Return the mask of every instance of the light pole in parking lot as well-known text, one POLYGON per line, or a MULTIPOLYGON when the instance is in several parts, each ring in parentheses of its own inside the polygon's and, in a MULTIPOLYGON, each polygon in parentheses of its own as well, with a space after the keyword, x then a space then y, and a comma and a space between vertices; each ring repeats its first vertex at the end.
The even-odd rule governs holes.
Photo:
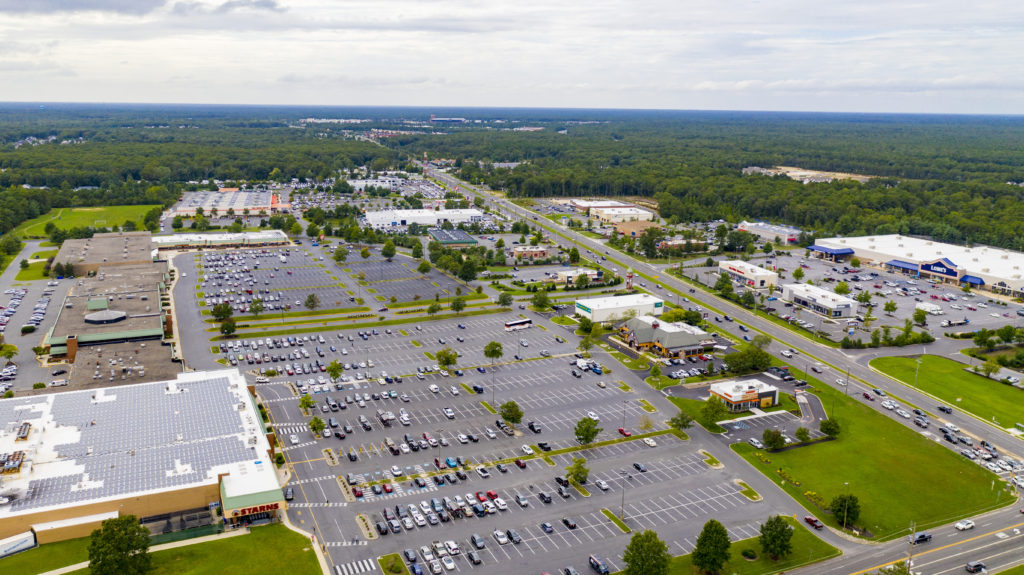
POLYGON ((628 400, 624 400, 623 402, 622 423, 621 427, 625 429, 626 406, 627 408, 628 400))
POLYGON ((437 440, 438 456, 437 454, 438 461, 440 464, 441 449, 442 445, 440 439, 444 430, 440 428, 434 431, 437 435, 437 440))
MULTIPOLYGON (((624 500, 626 488, 626 481, 623 481, 621 487, 620 513, 619 516, 620 520, 624 521, 624 500)), ((626 472, 623 470, 619 470, 620 476, 626 475, 626 472)))

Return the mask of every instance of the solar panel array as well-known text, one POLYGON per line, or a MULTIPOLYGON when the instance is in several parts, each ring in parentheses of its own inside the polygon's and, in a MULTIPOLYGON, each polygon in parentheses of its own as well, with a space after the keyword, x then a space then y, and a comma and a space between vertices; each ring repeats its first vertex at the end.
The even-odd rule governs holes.
MULTIPOLYGON (((163 384, 146 384, 103 389, 102 393, 117 400, 93 402, 92 393, 68 393, 54 396, 51 414, 57 426, 72 426, 80 431, 78 442, 53 446, 60 458, 72 461, 84 473, 30 480, 26 497, 15 500, 10 508, 15 511, 116 496, 129 493, 180 488, 206 480, 212 467, 256 459, 260 456, 245 444, 241 418, 226 376, 199 382, 176 383, 181 392, 168 394, 163 384)), ((7 406, 0 402, 0 418, 7 406)))

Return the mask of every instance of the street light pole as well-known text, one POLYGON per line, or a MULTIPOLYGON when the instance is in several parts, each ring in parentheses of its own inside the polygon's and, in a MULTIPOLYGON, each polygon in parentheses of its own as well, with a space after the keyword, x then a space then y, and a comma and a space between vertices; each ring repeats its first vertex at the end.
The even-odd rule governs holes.
POLYGON ((622 423, 622 428, 625 428, 625 421, 626 413, 627 401, 623 401, 622 423))

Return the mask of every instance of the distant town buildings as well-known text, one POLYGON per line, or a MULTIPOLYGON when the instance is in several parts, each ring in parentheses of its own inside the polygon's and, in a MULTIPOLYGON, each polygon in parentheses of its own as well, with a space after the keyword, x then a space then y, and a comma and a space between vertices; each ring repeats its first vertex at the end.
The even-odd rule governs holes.
POLYGON ((793 244, 798 241, 801 230, 794 227, 770 224, 762 222, 753 222, 741 221, 736 228, 740 231, 744 231, 752 234, 767 242, 775 242, 783 244, 793 244))
POLYGON ((618 331, 623 340, 632 348, 649 352, 668 358, 698 355, 712 350, 715 344, 715 339, 698 327, 683 323, 665 323, 655 316, 644 315, 631 318, 618 327, 618 331))
POLYGON ((765 409, 778 405, 779 401, 778 389, 774 386, 756 379, 746 379, 744 380, 730 380, 712 383, 709 390, 710 396, 720 398, 731 413, 743 412, 755 408, 765 409))
POLYGON ((287 201, 283 201, 279 195, 267 190, 241 190, 237 188, 222 188, 217 191, 184 192, 180 201, 170 208, 169 213, 170 217, 194 217, 200 208, 205 216, 209 217, 215 214, 224 217, 232 214, 241 218, 246 212, 253 217, 261 214, 270 215, 289 211, 291 206, 287 201))
POLYGON ((719 261, 719 273, 724 273, 736 280, 742 281, 745 286, 755 289, 766 289, 779 283, 778 273, 738 260, 719 261))
POLYGON ((650 211, 631 206, 624 207, 592 207, 590 210, 590 215, 597 218, 602 222, 607 223, 615 223, 635 221, 651 221, 655 219, 655 215, 650 211))
POLYGON ((435 210, 419 209, 412 209, 408 210, 397 210, 369 211, 364 214, 367 224, 376 229, 383 229, 401 226, 407 226, 413 223, 423 226, 436 227, 447 221, 454 225, 483 220, 483 214, 480 210, 471 209, 435 210))
POLYGON ((620 320, 631 314, 637 317, 648 315, 660 315, 664 309, 664 300, 645 293, 618 296, 580 299, 575 302, 575 313, 594 322, 604 322, 620 320))
POLYGON ((820 315, 829 318, 848 318, 856 316, 857 302, 850 298, 835 293, 820 287, 808 284, 785 284, 783 288, 782 299, 820 315))

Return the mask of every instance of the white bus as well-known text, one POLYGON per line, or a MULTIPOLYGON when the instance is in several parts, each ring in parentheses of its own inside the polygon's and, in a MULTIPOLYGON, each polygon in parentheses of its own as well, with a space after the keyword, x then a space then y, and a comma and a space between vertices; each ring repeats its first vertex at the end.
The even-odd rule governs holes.
POLYGON ((505 322, 505 331, 515 331, 525 329, 532 327, 532 319, 519 319, 521 320, 516 320, 505 322))

